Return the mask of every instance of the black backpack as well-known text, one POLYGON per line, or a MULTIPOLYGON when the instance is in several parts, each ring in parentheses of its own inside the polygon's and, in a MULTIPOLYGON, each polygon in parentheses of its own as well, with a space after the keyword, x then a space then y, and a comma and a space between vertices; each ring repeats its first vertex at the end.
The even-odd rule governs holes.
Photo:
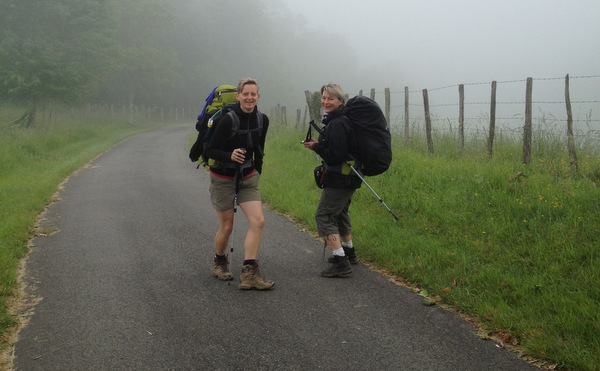
POLYGON ((384 114, 378 104, 372 99, 362 96, 358 96, 349 99, 345 105, 344 114, 351 124, 354 130, 356 140, 358 144, 358 151, 357 155, 358 159, 362 164, 362 173, 366 176, 371 176, 378 175, 386 171, 389 167, 392 160, 391 137, 384 114))
MULTIPOLYGON (((233 103, 225 106, 209 117, 207 116, 205 120, 199 120, 196 125, 196 129, 198 130, 198 136, 195 142, 191 148, 189 156, 191 161, 198 161, 201 156, 202 158, 202 164, 209 167, 220 167, 213 159, 209 159, 206 153, 206 149, 214 131, 218 125, 222 117, 226 115, 230 117, 232 121, 232 131, 230 139, 239 134, 245 134, 250 136, 251 132, 256 130, 258 133, 262 133, 263 121, 263 115, 258 109, 256 110, 257 120, 257 128, 249 130, 240 130, 240 121, 238 115, 234 112, 233 107, 238 103, 233 103)), ((262 153, 262 148, 258 148, 257 150, 262 153)))

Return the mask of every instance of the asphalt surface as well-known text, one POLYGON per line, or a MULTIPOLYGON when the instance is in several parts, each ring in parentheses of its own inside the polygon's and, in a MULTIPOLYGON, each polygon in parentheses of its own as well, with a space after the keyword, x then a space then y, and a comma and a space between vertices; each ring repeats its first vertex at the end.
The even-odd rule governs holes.
POLYGON ((322 243, 281 215, 265 210, 266 224, 259 256, 262 275, 276 282, 274 291, 240 291, 237 286, 243 258, 242 242, 247 227, 241 209, 234 227, 233 282, 224 282, 212 277, 213 240, 218 224, 208 196, 208 174, 194 166, 187 157, 187 139, 193 132, 193 125, 170 127, 133 137, 114 147, 68 179, 59 195, 61 200, 49 207, 41 226, 59 231, 46 237, 37 237, 27 262, 24 280, 27 293, 38 298, 28 325, 20 331, 14 354, 14 370, 453 370, 537 370, 493 341, 479 338, 474 327, 456 314, 435 306, 423 306, 421 297, 361 264, 354 266, 351 278, 333 279, 321 278, 319 273, 325 266, 322 243))

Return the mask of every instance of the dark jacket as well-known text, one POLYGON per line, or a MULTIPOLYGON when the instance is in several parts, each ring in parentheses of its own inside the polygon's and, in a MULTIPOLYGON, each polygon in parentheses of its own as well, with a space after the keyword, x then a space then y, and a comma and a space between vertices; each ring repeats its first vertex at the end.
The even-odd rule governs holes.
POLYGON ((258 130, 257 115, 257 108, 251 113, 247 113, 243 112, 237 103, 232 110, 239 117, 240 123, 240 130, 243 131, 233 135, 232 130, 233 121, 228 115, 224 115, 217 124, 207 147, 206 152, 207 156, 222 163, 224 167, 211 168, 211 172, 219 175, 231 177, 235 176, 235 167, 236 163, 231 160, 231 155, 234 149, 241 148, 246 148, 246 161, 253 160, 253 166, 244 169, 244 177, 255 170, 261 173, 263 161, 265 138, 268 130, 269 120, 267 116, 261 113, 263 120, 261 132, 258 130), (246 134, 250 128, 250 135, 246 134))
MULTIPOLYGON (((323 160, 326 173, 324 177, 324 186, 329 187, 359 188, 362 182, 347 165, 346 161, 356 157, 352 154, 356 152, 358 147, 351 124, 347 118, 343 116, 343 111, 344 107, 340 106, 335 110, 326 115, 323 120, 324 128, 319 137, 318 142, 313 149, 323 160)), ((355 168, 360 169, 360 164, 356 164, 355 168)))

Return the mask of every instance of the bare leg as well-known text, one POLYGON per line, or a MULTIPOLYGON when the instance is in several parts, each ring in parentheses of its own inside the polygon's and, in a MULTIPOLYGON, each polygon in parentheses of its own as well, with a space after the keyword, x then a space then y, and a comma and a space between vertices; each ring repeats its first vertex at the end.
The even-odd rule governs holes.
POLYGON ((220 225, 215 237, 215 250, 217 255, 224 255, 226 252, 227 246, 229 242, 229 239, 233 229, 233 225, 234 213, 233 208, 229 210, 221 211, 217 211, 217 213, 220 225))
POLYGON ((341 245, 341 241, 339 234, 331 234, 327 236, 326 237, 326 241, 328 246, 330 247, 331 251, 334 251, 343 247, 341 245))
POLYGON ((249 260, 256 259, 260 245, 262 233, 264 227, 265 221, 262 208, 262 201, 251 201, 240 204, 240 206, 246 215, 249 225, 244 244, 245 254, 245 260, 249 260))

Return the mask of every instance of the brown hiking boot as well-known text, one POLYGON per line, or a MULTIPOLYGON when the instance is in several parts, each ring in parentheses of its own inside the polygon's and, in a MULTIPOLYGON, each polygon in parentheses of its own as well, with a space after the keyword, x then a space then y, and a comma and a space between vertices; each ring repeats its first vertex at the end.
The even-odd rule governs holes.
POLYGON ((228 281, 233 279, 233 277, 229 270, 228 265, 228 260, 226 256, 220 257, 215 255, 213 266, 213 275, 220 280, 228 281))
MULTIPOLYGON (((358 259, 354 248, 347 247, 343 247, 344 252, 348 259, 351 265, 355 265, 358 263, 358 259)), ((334 257, 330 256, 328 260, 329 263, 334 263, 334 257)))
POLYGON ((343 277, 348 275, 352 273, 350 262, 346 256, 341 256, 333 255, 333 265, 320 273, 324 277, 343 277))
POLYGON ((244 265, 240 277, 240 283, 239 288, 245 290, 253 289, 262 290, 268 290, 272 288, 275 282, 263 279, 260 273, 259 269, 258 264, 253 264, 251 265, 244 265))

